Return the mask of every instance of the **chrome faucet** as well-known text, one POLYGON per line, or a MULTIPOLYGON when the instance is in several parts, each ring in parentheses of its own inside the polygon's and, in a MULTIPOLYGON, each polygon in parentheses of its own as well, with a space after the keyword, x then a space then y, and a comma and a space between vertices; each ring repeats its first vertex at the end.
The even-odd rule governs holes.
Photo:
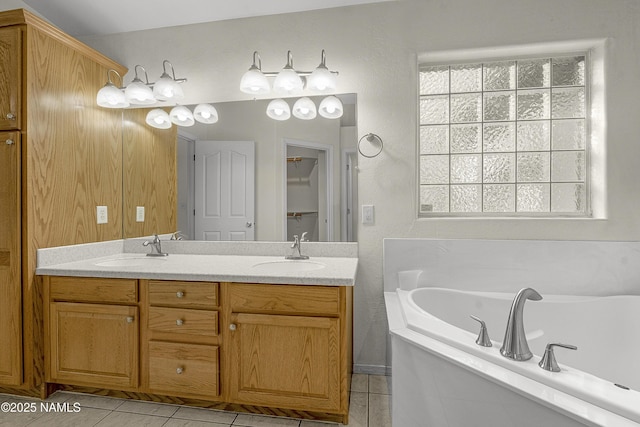
POLYGON ((301 243, 307 240, 305 238, 308 232, 303 232, 302 236, 294 235, 294 241, 292 245, 291 244, 291 249, 293 249, 293 254, 285 256, 285 259, 294 260, 305 260, 310 258, 306 255, 302 255, 301 250, 301 243), (295 253, 297 250, 297 256, 295 253))
POLYGON ((528 299, 536 301, 541 300, 542 296, 538 292, 531 288, 524 288, 519 291, 513 300, 509 314, 504 340, 500 352, 504 357, 518 361, 524 361, 531 358, 532 354, 529 349, 524 329, 523 320, 523 312, 525 301, 528 299))
POLYGON ((168 253, 166 253, 162 252, 161 244, 161 240, 160 240, 158 235, 154 233, 154 239, 145 241, 142 243, 144 247, 151 245, 152 249, 150 253, 147 253, 147 256, 168 256, 168 253))

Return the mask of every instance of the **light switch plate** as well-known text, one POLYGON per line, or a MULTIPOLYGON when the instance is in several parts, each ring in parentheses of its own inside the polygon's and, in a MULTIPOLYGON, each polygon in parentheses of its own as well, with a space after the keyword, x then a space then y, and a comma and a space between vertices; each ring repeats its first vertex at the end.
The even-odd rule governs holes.
POLYGON ((144 222, 145 218, 145 210, 144 206, 137 206, 136 209, 136 222, 144 222))
POLYGON ((374 206, 372 205, 362 205, 362 224, 369 225, 374 224, 375 220, 374 215, 374 206))
POLYGON ((107 206, 97 206, 97 224, 107 224, 108 222, 108 211, 107 206))

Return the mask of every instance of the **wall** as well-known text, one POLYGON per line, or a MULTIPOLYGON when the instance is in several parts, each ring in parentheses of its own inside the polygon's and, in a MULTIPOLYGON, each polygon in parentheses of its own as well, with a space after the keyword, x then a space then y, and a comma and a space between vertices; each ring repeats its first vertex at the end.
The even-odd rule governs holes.
POLYGON ((401 0, 392 2, 328 10, 254 18, 88 38, 84 41, 131 68, 136 64, 144 64, 152 77, 160 75, 162 59, 170 59, 175 66, 177 76, 190 78, 186 89, 189 103, 249 99, 238 91, 240 76, 251 64, 251 55, 254 50, 260 51, 264 70, 278 70, 284 65, 287 50, 292 50, 298 69, 311 69, 319 63, 321 49, 327 49, 327 66, 340 71, 338 91, 358 93, 358 135, 373 131, 384 139, 384 150, 376 159, 359 158, 359 204, 375 204, 376 224, 358 229, 360 266, 355 296, 355 364, 372 367, 389 365, 387 350, 387 326, 384 311, 382 275, 382 238, 387 237, 488 238, 501 239, 555 239, 640 240, 640 199, 636 186, 639 181, 640 136, 640 87, 638 83, 640 3, 635 0, 455 0, 401 0), (434 51, 480 48, 593 38, 608 38, 606 51, 607 181, 607 218, 600 220, 562 219, 416 219, 416 169, 417 97, 416 62, 417 54, 434 51))

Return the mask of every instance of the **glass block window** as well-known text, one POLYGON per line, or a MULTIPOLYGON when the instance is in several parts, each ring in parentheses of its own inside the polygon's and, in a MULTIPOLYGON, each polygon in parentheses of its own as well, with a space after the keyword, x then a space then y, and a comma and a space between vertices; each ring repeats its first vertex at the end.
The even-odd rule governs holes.
POLYGON ((545 216, 571 215, 584 216, 588 215, 587 72, 585 53, 571 56, 509 60, 457 65, 419 65, 419 211, 421 215, 443 214, 545 216))

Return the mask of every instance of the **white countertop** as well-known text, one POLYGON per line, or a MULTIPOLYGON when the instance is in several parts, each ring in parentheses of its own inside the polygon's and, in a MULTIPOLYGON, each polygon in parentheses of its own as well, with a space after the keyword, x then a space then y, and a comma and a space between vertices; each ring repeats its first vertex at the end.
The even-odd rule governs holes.
POLYGON ((171 254, 166 257, 146 259, 144 254, 136 253, 120 253, 107 256, 49 265, 36 268, 36 274, 41 275, 117 278, 173 280, 287 284, 298 285, 354 286, 358 261, 356 257, 311 257, 305 266, 290 266, 284 263, 297 263, 298 261, 285 261, 283 256, 222 255, 204 254, 171 254), (300 271, 287 271, 289 267, 293 268, 309 266, 316 269, 300 271), (276 263, 267 271, 261 266, 256 265, 266 263, 276 263), (140 265, 122 265, 128 262, 136 264, 138 259, 140 265), (113 261, 114 266, 99 265, 113 261))

